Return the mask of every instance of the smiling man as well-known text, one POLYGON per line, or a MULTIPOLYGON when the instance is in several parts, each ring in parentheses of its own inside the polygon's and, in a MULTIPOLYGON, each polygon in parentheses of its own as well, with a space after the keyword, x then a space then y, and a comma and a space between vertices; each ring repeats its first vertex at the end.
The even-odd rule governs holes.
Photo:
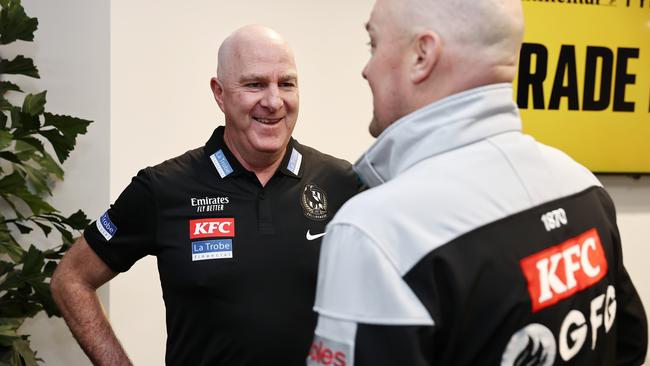
POLYGON ((166 309, 168 336, 166 358, 167 365, 303 365, 316 321, 313 305, 319 249, 326 224, 342 204, 357 191, 357 181, 350 164, 300 144, 291 137, 299 112, 298 77, 292 51, 279 33, 261 26, 247 26, 236 31, 224 41, 219 50, 217 75, 210 83, 215 100, 225 116, 225 126, 218 127, 204 146, 139 172, 113 205, 90 227, 64 257, 52 279, 53 295, 73 333, 95 365, 130 365, 130 360, 118 341, 101 309, 94 290, 147 255, 156 255, 166 309))

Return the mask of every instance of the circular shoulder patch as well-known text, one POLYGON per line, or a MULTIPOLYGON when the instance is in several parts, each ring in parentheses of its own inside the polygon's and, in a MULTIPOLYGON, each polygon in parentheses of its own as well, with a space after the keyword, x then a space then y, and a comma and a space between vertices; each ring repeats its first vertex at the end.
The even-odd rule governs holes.
POLYGON ((328 216, 328 203, 327 196, 324 190, 323 190, 314 184, 310 183, 305 186, 302 192, 301 199, 301 203, 305 216, 314 220, 325 220, 328 216))

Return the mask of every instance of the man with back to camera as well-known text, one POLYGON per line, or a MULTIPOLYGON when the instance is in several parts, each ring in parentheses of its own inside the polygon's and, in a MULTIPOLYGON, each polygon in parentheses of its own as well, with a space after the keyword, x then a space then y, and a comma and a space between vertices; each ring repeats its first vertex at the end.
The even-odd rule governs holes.
POLYGON ((524 28, 520 0, 376 0, 367 28, 373 53, 363 72, 373 94, 374 115, 369 130, 377 139, 354 167, 370 189, 348 201, 329 224, 321 251, 315 309, 320 315, 307 365, 413 365, 639 365, 644 361, 647 345, 647 321, 643 306, 624 267, 613 203, 597 179, 587 170, 556 149, 545 146, 522 133, 518 109, 512 98, 512 86, 524 28))
POLYGON ((127 365, 131 363, 112 330, 101 308, 95 290, 146 255, 156 255, 166 309, 167 333, 166 365, 303 365, 316 321, 313 305, 320 240, 326 224, 336 211, 357 189, 357 180, 349 164, 300 144, 291 137, 298 113, 298 80, 293 53, 284 39, 276 32, 261 26, 248 26, 235 31, 219 48, 217 77, 210 81, 216 102, 225 115, 225 126, 216 129, 205 146, 141 171, 104 215, 90 226, 64 257, 52 279, 53 295, 73 333, 93 363, 99 365, 127 365))

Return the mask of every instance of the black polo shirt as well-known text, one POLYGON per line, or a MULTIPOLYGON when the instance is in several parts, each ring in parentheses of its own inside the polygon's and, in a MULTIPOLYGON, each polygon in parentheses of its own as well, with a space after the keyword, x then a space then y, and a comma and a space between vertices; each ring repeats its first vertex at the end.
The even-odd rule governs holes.
POLYGON ((280 167, 264 188, 253 173, 244 169, 223 142, 223 127, 218 127, 204 147, 193 150, 155 166, 141 170, 106 213, 85 230, 85 238, 101 259, 114 271, 124 272, 145 255, 156 255, 166 310, 168 336, 166 358, 167 365, 304 365, 316 322, 313 305, 321 237, 327 223, 344 202, 358 191, 357 179, 348 162, 321 153, 291 139, 280 167))

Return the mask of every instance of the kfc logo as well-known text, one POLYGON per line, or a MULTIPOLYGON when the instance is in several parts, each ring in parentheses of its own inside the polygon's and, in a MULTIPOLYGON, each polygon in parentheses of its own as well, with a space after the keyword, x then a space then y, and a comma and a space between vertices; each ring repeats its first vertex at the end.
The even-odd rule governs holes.
POLYGON ((327 339, 323 339, 317 336, 311 346, 309 355, 307 361, 307 366, 346 366, 350 364, 345 349, 350 347, 327 339))
POLYGON ((608 270, 608 265, 597 229, 593 228, 586 232, 557 245, 525 258, 519 262, 527 282, 532 304, 532 311, 537 312, 599 282, 606 274, 608 270))
POLYGON ((190 239, 214 237, 235 237, 235 223, 234 218, 207 218, 205 219, 190 220, 190 239))

